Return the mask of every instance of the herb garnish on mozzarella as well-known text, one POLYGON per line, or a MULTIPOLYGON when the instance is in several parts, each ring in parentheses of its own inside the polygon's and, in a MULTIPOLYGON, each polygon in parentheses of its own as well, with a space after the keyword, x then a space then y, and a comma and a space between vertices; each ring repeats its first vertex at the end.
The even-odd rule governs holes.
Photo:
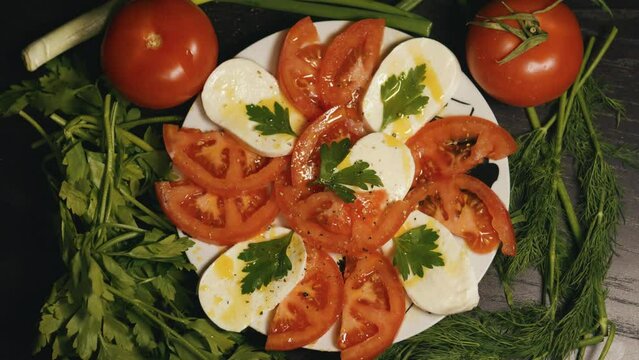
POLYGON ((393 239, 396 249, 393 258, 393 264, 398 270, 404 280, 407 280, 411 272, 416 276, 420 277, 424 277, 423 267, 430 269, 437 266, 443 266, 444 262, 442 254, 436 251, 437 247, 436 241, 439 237, 438 233, 425 225, 421 225, 408 231, 393 239))
POLYGON ((418 115, 429 101, 429 97, 422 95, 425 86, 423 83, 426 77, 426 64, 420 64, 398 75, 392 74, 381 86, 381 98, 383 105, 383 119, 381 129, 402 117, 409 115, 418 115))
POLYGON ((264 135, 287 134, 294 136, 298 136, 291 127, 289 116, 289 109, 281 106, 278 102, 274 102, 273 111, 266 106, 262 106, 254 104, 246 105, 246 111, 250 121, 258 123, 255 129, 264 135))
POLYGON ((320 149, 320 176, 314 183, 325 186, 345 201, 350 203, 355 201, 355 191, 346 185, 358 187, 367 191, 372 186, 383 186, 382 182, 375 170, 369 168, 369 163, 359 160, 352 165, 335 172, 336 167, 346 158, 349 152, 350 145, 350 141, 347 137, 339 142, 333 142, 329 145, 323 143, 320 149))
POLYGON ((275 239, 267 241, 252 243, 239 254, 238 258, 246 262, 243 271, 248 274, 242 279, 241 286, 242 294, 248 294, 264 286, 268 285, 271 281, 283 278, 292 268, 291 262, 286 252, 293 235, 292 231, 285 235, 275 239))

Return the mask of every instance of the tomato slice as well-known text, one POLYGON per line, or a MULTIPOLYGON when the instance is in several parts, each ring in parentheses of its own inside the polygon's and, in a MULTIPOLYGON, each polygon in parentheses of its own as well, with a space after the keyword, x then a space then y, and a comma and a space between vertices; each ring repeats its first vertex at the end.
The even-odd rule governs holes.
POLYGON ((245 148, 236 140, 226 133, 221 131, 202 132, 196 129, 180 128, 175 125, 163 125, 163 135, 166 149, 175 167, 194 183, 210 192, 229 194, 237 194, 243 191, 262 189, 285 169, 286 161, 282 158, 269 158, 263 157, 245 148))
POLYGON ((340 358, 344 360, 359 359, 373 359, 391 345, 403 320, 405 311, 405 297, 403 288, 396 271, 388 259, 376 251, 355 260, 350 258, 346 261, 356 261, 355 265, 347 264, 348 271, 345 281, 345 294, 341 328, 337 346, 342 350, 340 358))
POLYGON ((516 243, 514 231, 508 211, 502 202, 492 190, 479 180, 467 175, 461 174, 451 178, 442 178, 425 185, 426 195, 420 203, 420 210, 442 222, 452 233, 463 238, 472 250, 479 253, 486 253, 495 249, 501 241, 503 254, 511 256, 516 255, 516 243))
POLYGON ((339 317, 342 307, 344 288, 344 282, 337 264, 326 252, 308 247, 306 274, 304 278, 278 306, 270 323, 266 345, 266 350, 290 350, 307 345, 321 337, 339 317))
POLYGON ((310 17, 305 17, 296 23, 288 32, 280 52, 278 67, 278 80, 280 87, 287 98, 307 119, 312 120, 321 115, 322 111, 319 101, 319 93, 317 89, 317 80, 320 63, 324 49, 320 43, 317 31, 310 17))
POLYGON ((341 140, 348 137, 352 144, 358 139, 365 135, 365 131, 363 126, 363 122, 355 110, 342 107, 334 107, 325 112, 314 122, 309 125, 300 136, 294 146, 291 156, 291 181, 294 186, 301 186, 306 185, 317 177, 319 173, 319 149, 322 144, 341 140))
POLYGON ((354 23, 334 38, 327 48, 323 59, 320 65, 318 85, 322 104, 325 109, 340 105, 351 107, 357 107, 360 94, 366 89, 378 64, 385 23, 384 19, 365 19, 354 23))
POLYGON ((331 192, 325 192, 313 193, 309 188, 292 185, 282 177, 275 181, 274 196, 278 206, 287 223, 311 245, 325 251, 345 254, 349 252, 350 236, 350 218, 338 216, 340 212, 333 212, 345 203, 331 192))
POLYGON ((199 240, 218 245, 231 245, 238 242, 249 239, 263 232, 272 222, 278 213, 277 205, 268 188, 250 191, 234 196, 222 195, 206 191, 200 187, 187 181, 180 181, 176 182, 157 182, 155 186, 160 205, 167 216, 179 229, 199 240))
POLYGON ((495 160, 503 158, 513 153, 516 149, 516 142, 506 130, 491 121, 472 116, 453 116, 429 122, 407 141, 407 145, 411 150, 416 163, 416 179, 427 180, 439 175, 448 176, 467 172, 486 158, 495 160))
POLYGON ((386 193, 383 191, 375 191, 358 195, 357 199, 353 205, 354 211, 351 212, 352 224, 351 253, 373 252, 395 236, 408 217, 410 213, 416 209, 419 203, 424 197, 426 193, 425 188, 417 187, 409 192, 403 200, 392 202, 385 206, 386 202, 386 193))

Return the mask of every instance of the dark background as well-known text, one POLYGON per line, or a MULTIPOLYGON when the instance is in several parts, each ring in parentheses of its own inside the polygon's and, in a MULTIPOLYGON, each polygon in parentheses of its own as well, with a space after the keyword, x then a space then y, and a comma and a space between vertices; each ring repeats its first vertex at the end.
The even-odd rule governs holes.
MULTIPOLYGON (((2 327, 0 338, 0 357, 7 359, 29 358, 36 333, 40 307, 49 293, 51 284, 63 273, 55 233, 57 226, 55 203, 40 168, 41 152, 31 150, 30 144, 39 137, 29 125, 17 118, 0 119, 0 257, 0 323, 2 327)), ((613 20, 586 0, 566 0, 575 11, 586 35, 599 34, 608 30, 613 21, 620 29, 620 34, 596 73, 597 77, 607 84, 612 96, 623 100, 628 110, 628 119, 616 127, 612 116, 602 116, 596 120, 604 133, 616 143, 623 143, 635 147, 639 146, 639 31, 636 24, 639 19, 639 2, 632 0, 607 0, 617 16, 613 20)), ((31 41, 78 15, 102 3, 95 0, 19 0, 4 4, 0 16, 0 91, 4 91, 10 84, 36 76, 23 68, 19 52, 31 41)), ((220 61, 227 59, 260 38, 291 26, 300 16, 227 5, 207 4, 202 7, 210 16, 220 39, 220 61)), ((435 21, 433 37, 445 43, 462 59, 466 20, 475 9, 459 7, 455 0, 426 0, 416 11, 435 21)), ((625 248, 636 249, 634 239, 637 232, 637 187, 635 178, 639 175, 639 171, 616 166, 626 193, 626 223, 620 227, 618 242, 621 250, 625 248)), ((529 126, 523 111, 488 100, 500 123, 515 135, 526 131, 529 126)), ((88 62, 98 64, 99 38, 81 46, 88 62)), ((639 331, 636 326, 621 328, 621 335, 637 338, 639 331)), ((326 354, 304 352, 296 356, 302 358, 326 358, 326 354)), ((626 261, 619 271, 637 273, 629 268, 635 261, 626 261)), ((625 255, 622 250, 619 257, 632 256, 634 250, 625 255)), ((467 1, 476 4, 482 1, 467 1)))

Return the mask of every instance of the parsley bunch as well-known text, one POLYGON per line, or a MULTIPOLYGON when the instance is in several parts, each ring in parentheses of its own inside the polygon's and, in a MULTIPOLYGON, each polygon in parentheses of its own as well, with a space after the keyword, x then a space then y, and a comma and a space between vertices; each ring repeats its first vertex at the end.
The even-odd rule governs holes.
POLYGON ((175 229, 156 208, 152 192, 154 182, 169 175, 170 163, 157 130, 144 125, 181 120, 174 116, 141 118, 141 112, 113 93, 106 92, 89 79, 66 59, 58 59, 47 64, 46 72, 39 79, 21 82, 0 95, 0 113, 5 116, 17 114, 32 125, 44 138, 33 146, 49 145, 50 151, 44 159, 43 168, 59 203, 61 256, 69 272, 56 281, 46 302, 42 308, 36 352, 50 346, 53 358, 142 359, 217 359, 235 352, 234 359, 268 359, 269 355, 255 352, 247 345, 241 345, 241 335, 221 331, 199 315, 199 306, 192 297, 193 267, 184 256, 184 251, 192 245, 192 240, 178 236, 175 229), (59 126, 59 131, 47 132, 30 114, 36 110, 59 126))

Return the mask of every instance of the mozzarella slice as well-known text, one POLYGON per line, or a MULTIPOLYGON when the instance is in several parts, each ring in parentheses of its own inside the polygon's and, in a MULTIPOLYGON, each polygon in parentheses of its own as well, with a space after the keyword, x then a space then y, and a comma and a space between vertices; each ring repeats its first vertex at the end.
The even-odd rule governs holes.
POLYGON ((470 262, 469 251, 464 241, 453 236, 447 228, 436 220, 419 211, 414 211, 408 218, 400 231, 404 232, 419 226, 424 225, 438 233, 439 237, 436 241, 437 247, 435 251, 441 253, 445 266, 435 267, 431 269, 424 268, 424 278, 410 274, 406 280, 401 279, 408 296, 416 306, 426 311, 436 314, 444 315, 457 313, 470 310, 478 305, 479 300, 478 287, 478 282, 470 262))
POLYGON ((404 42, 395 47, 380 65, 373 78, 363 99, 362 108, 363 116, 370 128, 375 131, 381 131, 397 138, 401 141, 405 141, 436 115, 444 107, 454 94, 462 78, 462 72, 458 60, 450 50, 442 44, 434 40, 426 38, 415 38, 404 42), (384 107, 381 95, 381 86, 392 76, 399 76, 422 64, 426 66, 425 77, 422 83, 424 87, 422 95, 429 98, 427 103, 418 114, 404 116, 387 125, 382 129, 384 107))
POLYGON ((283 278, 273 281, 249 294, 241 294, 241 282, 246 274, 243 269, 247 263, 237 257, 241 252, 248 248, 249 244, 273 239, 283 236, 292 230, 275 226, 259 237, 234 245, 221 255, 205 270, 200 280, 198 292, 201 305, 209 318, 220 328, 230 331, 241 331, 251 324, 253 320, 276 307, 288 294, 304 276, 306 263, 306 251, 300 235, 294 234, 287 249, 287 254, 293 267, 283 278))
MULTIPOLYGON (((388 201, 394 201, 403 199, 410 189, 413 179, 415 171, 415 166, 410 149, 405 145, 391 136, 383 133, 372 133, 360 139, 351 149, 349 154, 337 167, 338 170, 345 168, 352 165, 359 160, 365 161, 369 164, 369 168, 373 169, 380 178, 383 184, 383 189, 388 193, 388 201)), ((352 187, 352 189, 358 192, 363 192, 368 191, 357 187, 352 187)))
POLYGON ((201 96, 205 112, 212 122, 230 132, 262 156, 277 157, 286 155, 291 152, 296 137, 288 134, 282 134, 264 135, 254 128, 259 124, 250 120, 246 110, 247 105, 267 106, 273 113, 275 101, 288 110, 290 125, 295 133, 299 134, 305 122, 304 117, 289 103, 281 92, 276 79, 266 70, 250 60, 235 58, 222 63, 211 73, 204 86, 201 96))

